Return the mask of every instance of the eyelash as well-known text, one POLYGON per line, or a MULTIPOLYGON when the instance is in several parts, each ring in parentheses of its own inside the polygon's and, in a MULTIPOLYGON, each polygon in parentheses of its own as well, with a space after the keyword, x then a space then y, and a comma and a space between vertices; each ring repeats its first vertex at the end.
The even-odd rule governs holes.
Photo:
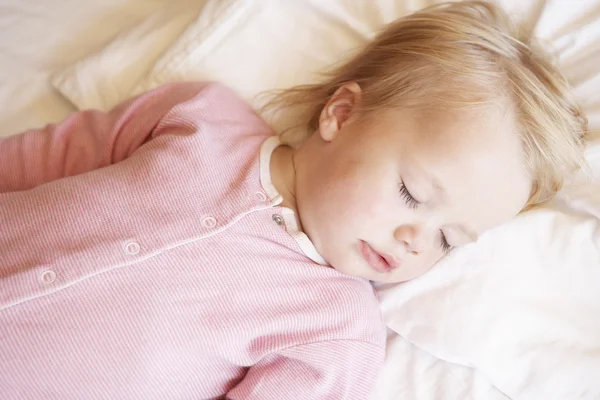
POLYGON ((412 209, 415 209, 419 206, 420 202, 415 199, 410 193, 402 181, 399 185, 399 191, 401 196, 409 207, 412 209))
POLYGON ((440 229, 440 246, 443 251, 445 254, 449 253, 452 248, 452 246, 448 243, 446 238, 443 232, 440 229))
MULTIPOLYGON (((407 205, 412 209, 416 209, 421 203, 415 199, 411 194, 406 187, 402 181, 399 185, 399 191, 401 196, 407 205)), ((444 234, 440 229, 439 233, 440 241, 440 246, 444 253, 449 253, 452 247, 448 242, 444 234)))

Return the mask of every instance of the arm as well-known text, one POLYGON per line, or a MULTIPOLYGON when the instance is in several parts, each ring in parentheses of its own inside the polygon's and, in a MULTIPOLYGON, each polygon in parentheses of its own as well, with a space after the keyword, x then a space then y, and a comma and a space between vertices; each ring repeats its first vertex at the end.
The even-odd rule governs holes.
POLYGON ((308 344, 289 348, 267 356, 249 370, 242 382, 227 394, 227 399, 233 400, 266 399, 322 399, 369 399, 373 390, 373 386, 384 360, 384 350, 371 343, 348 340, 338 340, 308 344))
POLYGON ((166 85, 120 104, 108 112, 93 110, 78 112, 60 123, 49 125, 42 129, 28 131, 21 134, 0 139, 0 193, 13 191, 26 190, 47 182, 64 177, 76 175, 116 163, 128 157, 144 143, 153 138, 153 130, 165 114, 178 104, 190 99, 205 87, 206 83, 177 83, 166 85))

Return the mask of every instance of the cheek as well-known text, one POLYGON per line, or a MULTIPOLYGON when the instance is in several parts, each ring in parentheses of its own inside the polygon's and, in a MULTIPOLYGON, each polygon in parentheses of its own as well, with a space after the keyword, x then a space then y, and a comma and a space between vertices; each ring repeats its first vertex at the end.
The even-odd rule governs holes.
POLYGON ((345 154, 335 156, 335 162, 321 163, 318 169, 314 170, 310 180, 306 181, 308 190, 303 197, 305 206, 309 203, 314 224, 324 235, 326 230, 330 236, 334 234, 338 237, 347 235, 362 236, 368 233, 379 236, 389 234, 389 224, 398 217, 398 213, 403 211, 402 201, 396 190, 396 171, 392 168, 383 168, 380 163, 367 162, 358 157, 352 157, 345 154))
POLYGON ((311 188, 314 198, 319 198, 321 203, 329 206, 341 208, 346 208, 360 198, 360 188, 356 183, 360 178, 352 165, 344 164, 339 162, 329 164, 315 173, 311 182, 311 188))
POLYGON ((382 194, 381 188, 373 184, 373 182, 358 176, 349 177, 341 177, 328 187, 328 191, 327 200, 338 218, 349 222, 354 221, 359 224, 368 226, 381 219, 385 214, 387 206, 384 193, 382 194))

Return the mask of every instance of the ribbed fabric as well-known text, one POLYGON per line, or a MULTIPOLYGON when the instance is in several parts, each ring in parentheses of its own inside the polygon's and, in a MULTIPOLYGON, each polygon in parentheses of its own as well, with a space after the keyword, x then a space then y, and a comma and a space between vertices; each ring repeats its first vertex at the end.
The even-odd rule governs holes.
POLYGON ((384 358, 385 330, 370 282, 342 274, 326 266, 304 233, 298 232, 290 211, 276 206, 281 200, 269 180, 269 158, 278 141, 268 126, 242 101, 220 84, 176 83, 151 91, 108 112, 88 111, 74 115, 62 123, 0 140, 0 398, 7 399, 203 399, 227 397, 233 399, 366 399, 384 358))

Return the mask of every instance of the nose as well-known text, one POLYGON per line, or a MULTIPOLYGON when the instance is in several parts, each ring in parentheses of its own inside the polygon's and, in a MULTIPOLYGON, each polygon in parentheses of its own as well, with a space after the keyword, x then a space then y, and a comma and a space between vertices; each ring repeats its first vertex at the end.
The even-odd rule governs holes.
POLYGON ((427 237, 428 235, 425 227, 418 225, 401 225, 394 232, 394 238, 399 242, 404 245, 408 253, 418 254, 424 252, 427 245, 427 237))

